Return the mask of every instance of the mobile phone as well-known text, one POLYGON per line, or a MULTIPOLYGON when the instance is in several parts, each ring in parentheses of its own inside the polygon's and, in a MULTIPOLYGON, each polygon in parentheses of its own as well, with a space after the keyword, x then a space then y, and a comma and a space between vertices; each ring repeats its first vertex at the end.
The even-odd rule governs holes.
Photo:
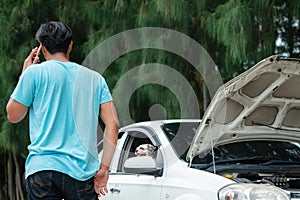
POLYGON ((42 46, 42 45, 40 45, 34 57, 33 56, 33 61, 37 55, 38 57, 42 46))
POLYGON ((39 55, 42 45, 40 45, 37 51, 36 56, 40 56, 39 55))

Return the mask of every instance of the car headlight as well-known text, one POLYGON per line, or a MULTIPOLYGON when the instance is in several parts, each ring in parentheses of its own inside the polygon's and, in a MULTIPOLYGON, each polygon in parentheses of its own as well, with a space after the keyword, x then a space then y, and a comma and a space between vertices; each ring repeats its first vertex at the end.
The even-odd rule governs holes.
POLYGON ((219 190, 218 197, 219 195, 219 200, 290 200, 289 194, 288 194, 283 190, 277 187, 269 185, 257 184, 251 184, 237 183, 239 184, 235 184, 229 185, 219 190))

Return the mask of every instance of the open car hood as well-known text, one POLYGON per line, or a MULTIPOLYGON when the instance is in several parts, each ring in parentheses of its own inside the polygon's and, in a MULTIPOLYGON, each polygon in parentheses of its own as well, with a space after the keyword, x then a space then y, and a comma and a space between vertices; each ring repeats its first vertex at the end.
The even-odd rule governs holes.
POLYGON ((236 77, 219 88, 216 93, 202 119, 202 121, 197 131, 187 155, 187 160, 191 160, 195 156, 211 150, 212 146, 235 142, 255 140, 273 140, 300 141, 300 60, 292 59, 283 59, 276 56, 271 56, 261 61, 250 69, 236 77))

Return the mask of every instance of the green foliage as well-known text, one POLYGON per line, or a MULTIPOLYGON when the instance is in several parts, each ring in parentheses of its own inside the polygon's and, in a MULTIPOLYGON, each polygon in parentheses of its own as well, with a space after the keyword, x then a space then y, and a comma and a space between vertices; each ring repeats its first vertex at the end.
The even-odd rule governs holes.
POLYGON ((207 15, 206 25, 208 33, 213 36, 213 38, 221 43, 227 47, 227 54, 229 54, 225 56, 236 62, 240 62, 244 61, 247 55, 246 51, 248 42, 244 38, 249 38, 251 31, 249 30, 250 18, 251 13, 249 8, 245 5, 239 0, 229 0, 226 4, 220 5, 216 8, 215 12, 207 15))
MULTIPOLYGON (((17 125, 11 125, 8 121, 4 121, 2 125, 2 130, 0 136, 0 151, 11 152, 15 155, 22 154, 27 154, 27 150, 26 148, 29 143, 29 138, 26 124, 22 123, 17 125)), ((27 119, 24 121, 28 123, 27 119)))
MULTIPOLYGON (((275 53, 288 56, 299 57, 299 32, 300 2, 291 0, 287 1, 281 0, 223 0, 211 1, 203 0, 199 1, 191 0, 142 0, 138 1, 130 0, 51 0, 47 1, 37 0, 14 1, 2 0, 0 4, 0 60, 0 117, 1 121, 0 130, 0 148, 5 151, 23 151, 28 141, 28 137, 24 130, 28 130, 27 122, 23 122, 19 125, 13 125, 7 122, 6 117, 5 107, 11 93, 17 82, 24 60, 32 48, 38 45, 34 38, 35 32, 41 23, 52 20, 61 20, 70 26, 74 33, 74 45, 70 60, 81 63, 91 50, 110 37, 123 31, 141 27, 162 27, 178 31, 191 37, 205 48, 218 66, 225 81, 242 72, 263 58, 275 53), (279 37, 281 42, 276 44, 279 37)), ((143 49, 134 51, 122 56, 115 60, 104 74, 112 91, 121 77, 134 67, 149 63, 160 63, 172 67, 185 77, 196 92, 199 102, 201 102, 205 91, 203 77, 186 61, 177 55, 159 50, 149 49, 143 49)), ((149 118, 147 113, 152 104, 160 104, 165 107, 168 118, 176 118, 180 115, 178 102, 172 91, 157 85, 150 85, 137 89, 131 99, 130 108, 134 121, 140 121, 149 118)), ((136 81, 143 77, 142 71, 136 81)), ((162 42, 158 37, 157 42, 162 42)))

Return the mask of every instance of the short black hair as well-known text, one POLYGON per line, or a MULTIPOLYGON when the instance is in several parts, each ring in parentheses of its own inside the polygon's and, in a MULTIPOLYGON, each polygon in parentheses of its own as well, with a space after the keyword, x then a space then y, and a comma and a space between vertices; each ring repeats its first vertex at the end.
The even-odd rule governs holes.
POLYGON ((51 54, 53 54, 59 52, 67 53, 68 48, 70 43, 72 40, 72 32, 70 28, 66 25, 61 22, 56 21, 52 21, 47 23, 42 24, 36 33, 36 38, 38 42, 42 43, 49 52, 51 54))

